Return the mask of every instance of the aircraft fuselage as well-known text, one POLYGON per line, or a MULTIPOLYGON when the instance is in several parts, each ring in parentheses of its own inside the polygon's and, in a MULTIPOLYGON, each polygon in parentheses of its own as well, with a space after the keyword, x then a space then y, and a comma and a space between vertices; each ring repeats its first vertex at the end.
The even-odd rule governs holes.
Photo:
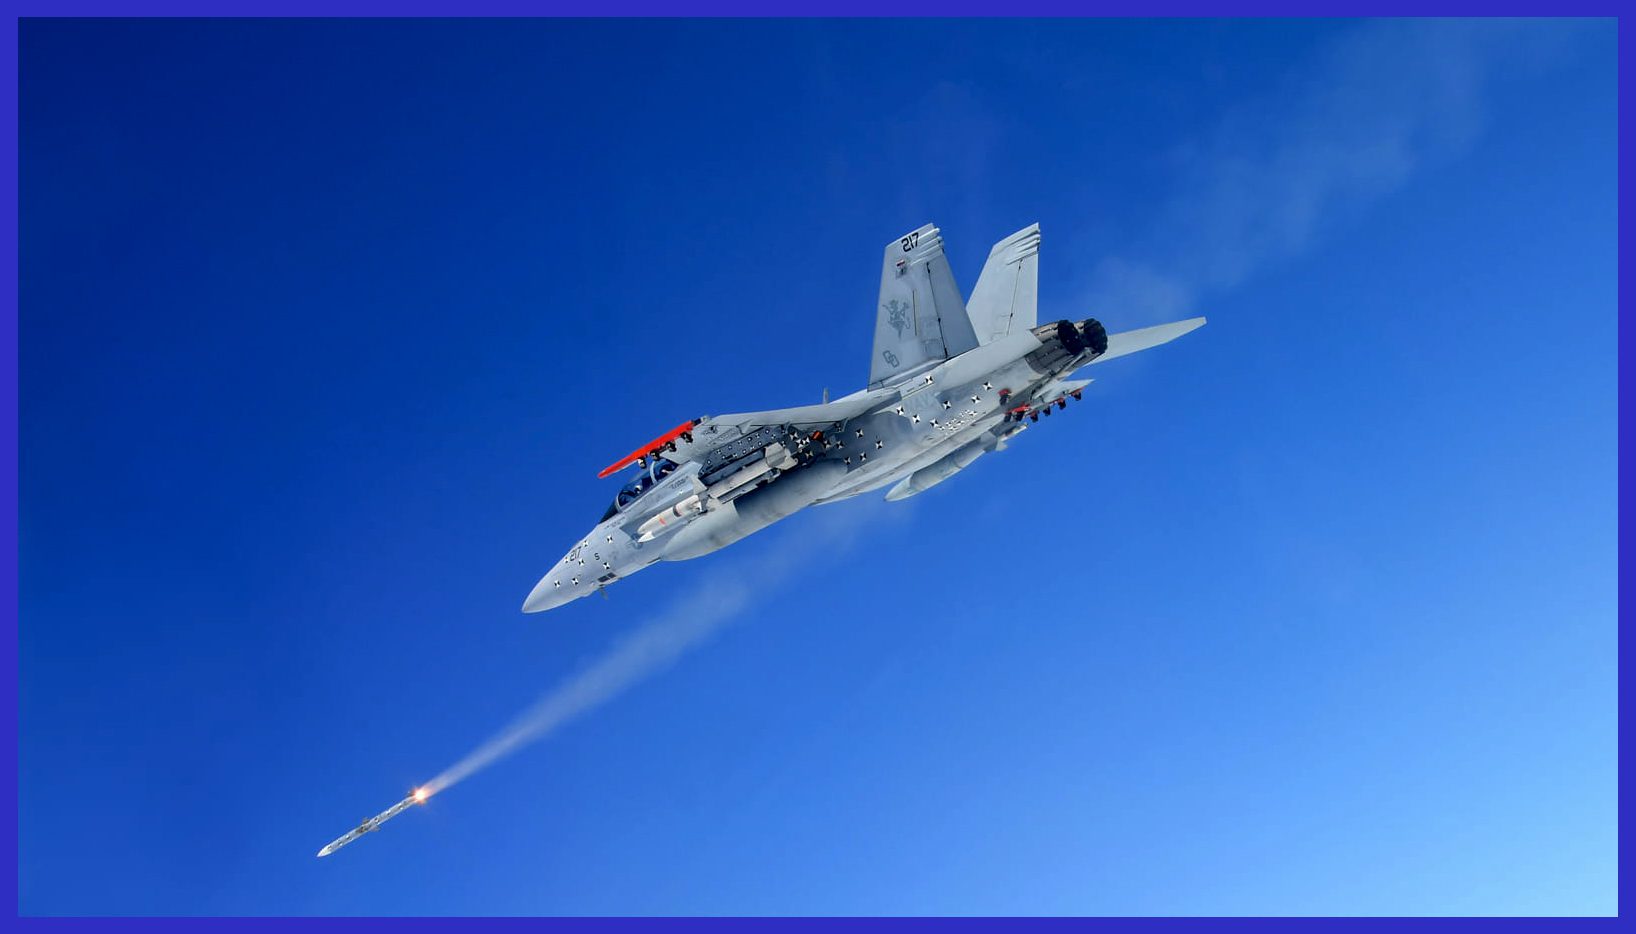
MULTIPOLYGON (((544 576, 524 604, 525 613, 549 609, 580 598, 661 560, 687 560, 711 553, 808 506, 837 502, 946 467, 932 484, 962 469, 982 453, 1002 449, 1005 441, 1080 393, 1089 380, 1067 381, 1065 376, 1097 356, 1082 343, 1085 330, 1101 331, 1093 318, 1076 325, 1066 322, 1041 327, 908 374, 893 386, 859 392, 836 403, 875 396, 879 401, 860 414, 810 430, 770 432, 791 460, 786 467, 766 468, 767 450, 742 458, 738 469, 704 483, 696 462, 685 463, 597 524, 544 576), (762 470, 713 508, 691 515, 673 515, 678 504, 731 484, 737 473, 762 470), (643 528, 662 516, 667 519, 660 534, 644 539, 643 528), (1071 353, 1057 332, 1068 328, 1080 342, 1071 353)), ((930 486, 905 486, 896 500, 930 486)), ((638 470, 655 470, 651 460, 638 470)))

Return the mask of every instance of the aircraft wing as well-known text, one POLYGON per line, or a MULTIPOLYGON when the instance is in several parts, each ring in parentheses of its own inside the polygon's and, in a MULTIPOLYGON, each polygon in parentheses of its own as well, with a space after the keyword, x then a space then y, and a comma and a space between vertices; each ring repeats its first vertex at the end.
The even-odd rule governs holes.
POLYGON ((729 427, 744 429, 773 425, 800 427, 846 421, 870 410, 899 393, 893 391, 884 393, 856 393, 833 402, 756 412, 709 417, 703 420, 703 425, 716 428, 718 433, 729 427))
POLYGON ((1196 317, 1190 319, 1109 335, 1107 351, 1090 361, 1092 365, 1164 344, 1196 329, 1206 323, 1206 317, 1196 317))
POLYGON ((606 468, 598 476, 605 477, 643 458, 657 454, 679 464, 694 460, 719 463, 752 453, 790 432, 821 431, 869 411, 897 397, 901 393, 893 389, 858 392, 831 402, 755 412, 702 417, 679 425, 606 468))

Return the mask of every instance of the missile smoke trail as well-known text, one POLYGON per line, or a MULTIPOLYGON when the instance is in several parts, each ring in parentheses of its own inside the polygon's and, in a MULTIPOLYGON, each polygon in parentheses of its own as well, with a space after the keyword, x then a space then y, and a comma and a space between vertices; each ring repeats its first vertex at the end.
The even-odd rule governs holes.
POLYGON ((423 786, 428 795, 441 792, 527 745, 546 737, 563 725, 596 708, 651 675, 661 671, 737 619, 748 608, 782 584, 796 568, 845 549, 872 510, 859 504, 817 515, 800 536, 787 535, 752 558, 729 567, 631 633, 585 669, 551 689, 514 718, 509 724, 423 786))
MULTIPOLYGON (((844 553, 865 521, 874 518, 884 502, 874 500, 872 508, 859 503, 813 516, 798 535, 768 536, 770 546, 735 564, 724 566, 701 586, 628 635, 582 671, 549 690, 498 732, 430 781, 410 791, 405 798, 323 847, 317 855, 323 858, 374 831, 400 813, 471 776, 530 743, 546 738, 561 726, 602 705, 645 678, 665 668, 740 617, 750 607, 781 585, 797 568, 814 566, 824 557, 844 553)), ((894 515, 903 516, 909 511, 899 508, 894 515)))
POLYGON ((501 730, 426 784, 429 792, 439 793, 527 744, 545 737, 563 724, 604 703, 642 679, 672 664, 677 658, 709 637, 744 609, 750 601, 750 586, 737 581, 700 591, 678 603, 625 638, 587 668, 547 692, 501 730))

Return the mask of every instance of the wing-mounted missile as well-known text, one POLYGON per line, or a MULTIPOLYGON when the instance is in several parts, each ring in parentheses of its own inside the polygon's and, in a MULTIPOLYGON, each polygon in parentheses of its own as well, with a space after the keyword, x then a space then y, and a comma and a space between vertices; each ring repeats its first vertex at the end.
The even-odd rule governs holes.
POLYGON ((677 530, 709 512, 797 468, 814 462, 831 444, 830 436, 850 419, 897 396, 894 392, 857 393, 844 399, 817 405, 696 419, 682 423, 605 468, 598 476, 604 477, 633 464, 644 467, 655 457, 677 464, 688 464, 691 487, 653 504, 659 508, 649 514, 634 513, 627 529, 642 544, 677 530))
POLYGON ((710 510, 664 542, 662 556, 666 560, 685 560, 713 552, 811 504, 831 488, 846 471, 835 459, 820 459, 814 463, 789 470, 788 475, 772 483, 755 485, 743 495, 715 509, 710 510))
POLYGON ((640 524, 637 530, 637 540, 644 543, 670 531, 674 531, 704 512, 707 508, 705 501, 700 494, 694 493, 675 504, 661 510, 640 524))
POLYGON ((899 397, 896 390, 857 392, 840 400, 813 405, 695 419, 675 427, 605 468, 598 477, 606 477, 630 465, 646 466, 652 458, 661 457, 677 464, 696 462, 691 491, 670 501, 635 525, 633 535, 642 543, 677 530, 704 514, 796 468, 814 462, 832 444, 830 437, 850 419, 899 397))
POLYGON ((727 445, 701 463, 699 473, 695 475, 695 492, 660 510, 639 525, 636 532, 638 541, 644 543, 685 526, 706 513, 719 508, 790 471, 814 462, 822 451, 827 449, 827 437, 822 430, 786 429, 780 439, 776 426, 767 426, 747 436, 752 446, 767 437, 776 438, 757 452, 740 457, 737 452, 739 445, 727 445))

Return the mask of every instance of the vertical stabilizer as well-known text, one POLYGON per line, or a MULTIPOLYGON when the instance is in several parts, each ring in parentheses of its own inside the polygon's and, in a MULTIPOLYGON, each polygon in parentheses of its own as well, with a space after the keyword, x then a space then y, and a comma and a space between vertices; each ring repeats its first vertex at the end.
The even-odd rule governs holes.
POLYGON ((927 361, 939 361, 977 347, 978 342, 961 296, 944 255, 938 228, 929 224, 886 245, 884 255, 869 383, 871 389, 892 382, 895 377, 912 371, 927 361))
POLYGON ((986 344, 1012 333, 1029 330, 1036 327, 1039 231, 1037 223, 1013 234, 994 245, 973 291, 967 308, 972 328, 978 340, 986 344))

